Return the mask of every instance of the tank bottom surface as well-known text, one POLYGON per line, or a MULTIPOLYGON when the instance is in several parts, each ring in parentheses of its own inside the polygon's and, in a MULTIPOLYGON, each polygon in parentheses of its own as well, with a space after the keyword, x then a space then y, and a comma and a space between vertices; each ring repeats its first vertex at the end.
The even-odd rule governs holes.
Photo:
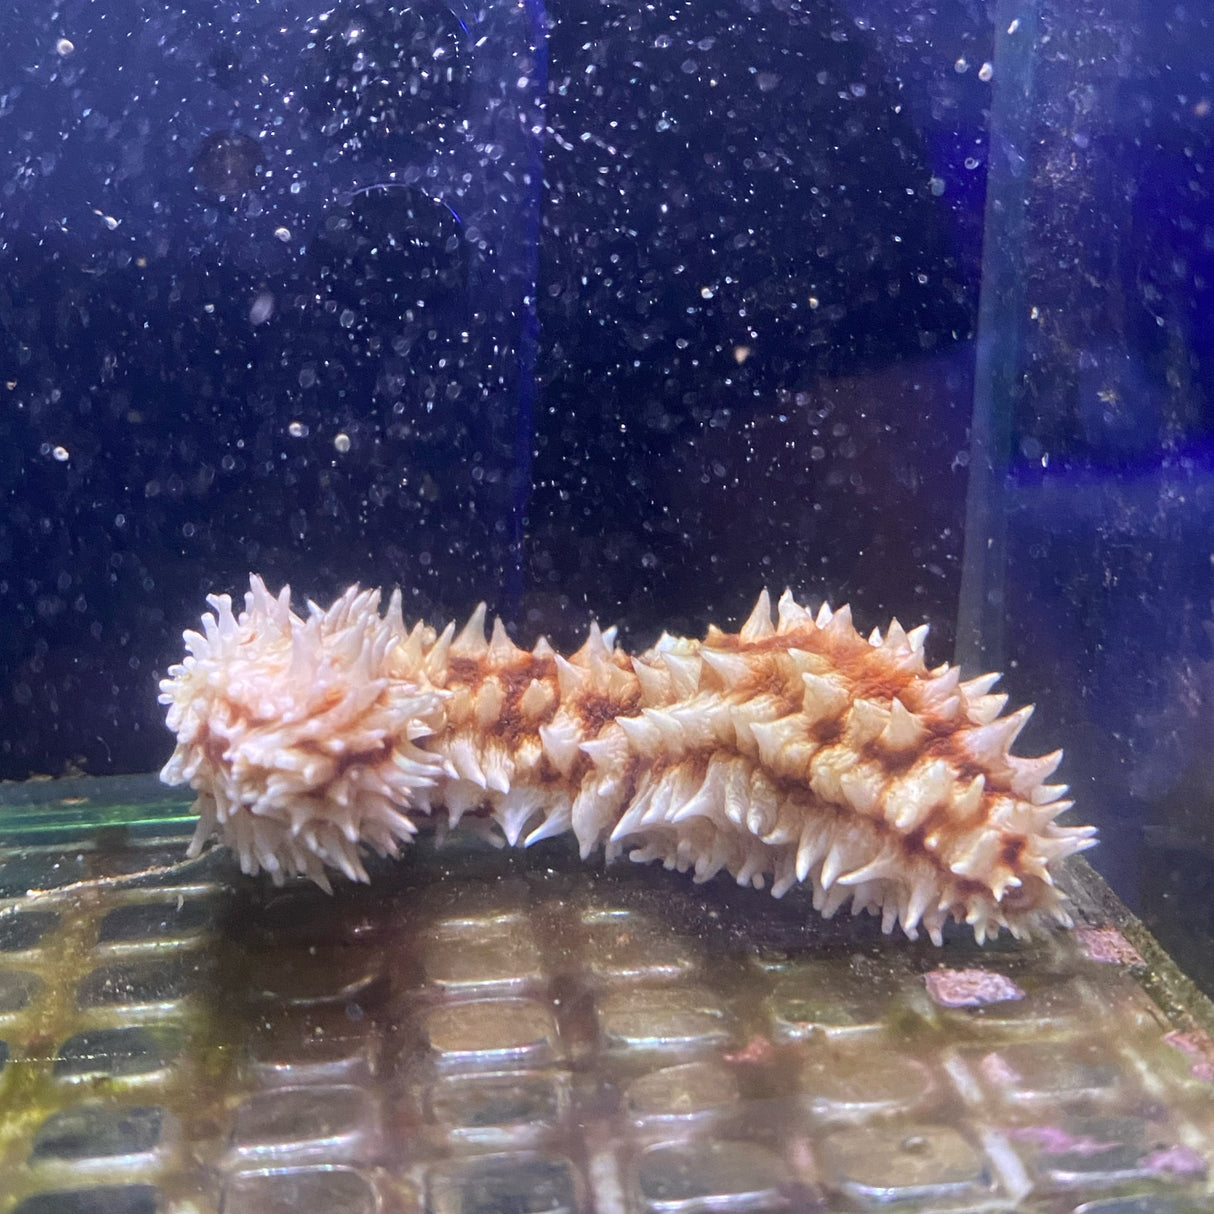
POLYGON ((1080 927, 1023 945, 1004 939, 980 948, 955 931, 941 949, 882 935, 869 917, 824 924, 798 892, 780 901, 717 880, 703 887, 653 866, 584 864, 563 845, 513 852, 475 839, 423 837, 400 862, 374 864, 372 887, 338 884, 335 893, 241 877, 222 850, 185 863, 185 807, 143 785, 96 781, 68 796, 53 788, 0 816, 0 1029, 0 1214, 416 1214, 692 1214, 893 1210, 925 1214, 1186 1214, 1214 1208, 1214 1057, 1208 1007, 1082 862, 1069 871, 1080 927))

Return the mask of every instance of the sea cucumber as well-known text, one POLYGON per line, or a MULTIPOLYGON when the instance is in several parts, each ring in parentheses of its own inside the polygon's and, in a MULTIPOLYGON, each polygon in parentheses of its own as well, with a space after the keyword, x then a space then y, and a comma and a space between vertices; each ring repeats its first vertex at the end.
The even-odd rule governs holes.
POLYGON ((366 881, 360 848, 392 856, 416 833, 418 818, 442 813, 451 827, 466 817, 524 846, 572 829, 584 858, 599 848, 710 878, 721 871, 778 897, 799 883, 811 882, 815 909, 828 918, 845 904, 879 914, 885 933, 897 925, 913 940, 921 927, 938 944, 949 918, 970 925, 979 942, 1004 927, 1018 936, 1070 921, 1049 869, 1063 858, 1093 845, 1095 828, 1058 825, 1066 787, 1047 783, 1062 754, 1023 758, 1009 752, 1032 707, 1001 717, 1007 696, 990 692, 997 674, 962 681, 954 665, 925 666, 925 626, 859 635, 847 607, 813 613, 784 592, 774 615, 766 590, 736 634, 710 626, 703 641, 665 635, 639 658, 626 654, 594 623, 583 646, 565 659, 542 638, 529 652, 514 645, 499 619, 486 638, 483 604, 460 632, 403 623, 399 591, 381 615, 379 591, 350 588, 326 610, 310 602, 306 619, 292 611, 287 586, 275 597, 255 575, 239 617, 226 594, 209 597, 201 633, 185 632, 188 654, 159 685, 178 744, 161 777, 197 791, 194 855, 213 834, 235 851, 246 874, 305 875, 327 888, 326 865, 366 881))

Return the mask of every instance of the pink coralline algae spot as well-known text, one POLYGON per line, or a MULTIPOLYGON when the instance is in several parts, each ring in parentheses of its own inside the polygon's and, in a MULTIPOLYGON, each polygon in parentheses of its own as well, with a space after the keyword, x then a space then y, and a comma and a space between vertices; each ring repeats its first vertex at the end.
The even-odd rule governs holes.
POLYGON ((1046 1155, 1072 1155, 1089 1156, 1099 1154, 1115 1149, 1122 1144, 1115 1141, 1104 1141, 1085 1135, 1075 1135, 1056 1125, 1035 1125, 1015 1128, 1009 1131, 1009 1136, 1015 1140, 1030 1143, 1046 1155))
POLYGON ((1003 974, 979 969, 954 970, 942 968, 923 975, 929 996, 935 1003, 947 1008, 976 1007, 1007 1001, 1015 1001, 1025 997, 1025 992, 1003 974))
POLYGON ((1020 1081, 1020 1075, 1007 1061, 1002 1055, 995 1052, 986 1055, 980 1060, 979 1068, 983 1076, 990 1085, 998 1087, 1012 1087, 1020 1081))
POLYGON ((1165 1035, 1164 1039, 1166 1043, 1195 1060, 1190 1068, 1190 1074, 1193 1078, 1208 1082, 1214 1082, 1214 1043, 1208 1035, 1198 1030, 1188 1032, 1174 1031, 1165 1035))
POLYGON ((1207 1169, 1205 1160, 1193 1150, 1182 1145, 1176 1145, 1158 1149, 1142 1160, 1142 1166, 1148 1171, 1156 1174, 1179 1177, 1204 1177, 1207 1169))
POLYGON ((1080 949, 1088 960, 1108 964, 1141 965, 1146 964, 1141 955, 1119 931, 1112 927, 1083 927, 1075 929, 1073 935, 1080 949))
POLYGON ((752 1037, 740 1051, 724 1054, 724 1060, 731 1063, 756 1064, 761 1065, 770 1062, 776 1052, 776 1047, 766 1036, 757 1035, 752 1037))

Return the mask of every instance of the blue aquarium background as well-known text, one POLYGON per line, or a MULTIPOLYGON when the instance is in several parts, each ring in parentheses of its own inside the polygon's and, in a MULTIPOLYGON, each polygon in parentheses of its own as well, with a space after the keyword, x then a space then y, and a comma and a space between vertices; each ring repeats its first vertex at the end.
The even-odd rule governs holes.
POLYGON ((169 754, 155 686, 211 592, 241 592, 250 570, 324 602, 350 582, 403 586, 408 616, 445 621, 486 598, 520 639, 573 643, 592 617, 620 624, 627 646, 740 619, 763 585, 852 606, 862 624, 931 622, 931 656, 1002 671, 1013 701, 1038 703, 1022 751, 1063 747, 1079 816, 1102 830, 1092 861, 1194 976, 1214 990, 1214 197, 1214 20, 1201 6, 1158 3, 776 0, 514 3, 68 0, 56 6, 8 6, 0 23, 0 778, 151 771, 169 754))

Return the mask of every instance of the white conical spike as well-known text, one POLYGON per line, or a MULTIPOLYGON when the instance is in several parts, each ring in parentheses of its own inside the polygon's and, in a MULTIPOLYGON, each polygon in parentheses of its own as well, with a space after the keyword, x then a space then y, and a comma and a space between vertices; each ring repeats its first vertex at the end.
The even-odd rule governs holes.
POLYGON ((778 789, 760 769, 749 772, 748 785, 749 793, 746 806, 746 829, 750 834, 761 836, 767 833, 778 819, 780 802, 780 795, 778 789))
POLYGON ((1027 798, 1056 770, 1062 759, 1063 753, 1060 749, 1048 754, 1034 758, 1009 756, 1008 762, 1013 774, 1011 785, 1014 794, 1027 798))
POLYGON ((815 622, 818 628, 824 628, 832 617, 832 612, 828 603, 823 602, 818 611, 815 622))
POLYGON ((858 697, 853 700, 846 717, 846 734, 848 744, 858 751, 865 747, 883 733, 891 721, 891 711, 883 706, 871 700, 858 697))
POLYGON ((670 674, 673 688, 677 698, 689 698, 698 692, 702 668, 701 658, 694 654, 685 655, 667 651, 662 654, 662 660, 670 674))
POLYGON ((727 858, 724 849, 714 843, 709 844, 710 850, 701 853, 696 857, 693 880, 698 884, 709 880, 726 867, 727 858))
POLYGON ((644 792, 635 796, 629 806, 614 824, 609 837, 610 842, 618 842, 641 830, 644 819, 652 804, 655 786, 651 785, 644 792))
POLYGON ((965 879, 980 880, 995 872, 1003 846, 1003 841, 999 833, 983 825, 955 840, 949 849, 948 864, 949 870, 955 875, 965 879))
POLYGON ((1041 842, 1038 849, 1048 863, 1089 849, 1098 843, 1096 828, 1091 826, 1079 827, 1055 827, 1060 837, 1049 838, 1041 842))
POLYGON ((756 889, 763 889, 765 882, 764 872, 766 860, 764 850, 756 844, 746 852, 741 865, 736 874, 736 881, 739 886, 750 886, 756 889))
POLYGON ((478 726, 483 730, 488 730, 497 725, 506 701, 505 690, 497 677, 491 676, 483 681, 476 693, 474 701, 474 715, 478 726))
POLYGON ((611 773, 618 772, 627 762, 629 755, 629 745, 626 737, 621 729, 609 728, 595 740, 583 741, 580 745, 580 750, 590 758, 593 765, 601 771, 611 773))
POLYGON ((723 806, 726 819, 736 825, 744 825, 750 798, 750 769, 746 760, 736 759, 730 762, 724 783, 723 806))
POLYGON ((852 894, 851 887, 836 885, 832 889, 822 891, 821 902, 818 906, 819 911, 823 918, 828 920, 834 917, 838 910, 847 903, 852 894))
POLYGON ((507 632, 504 624, 500 617, 495 617, 488 648, 488 655, 492 663, 499 666, 514 664, 519 660, 527 656, 525 652, 513 643, 507 632))
POLYGON ((966 751, 975 761, 985 766, 1006 761, 1008 750, 1032 714, 1033 705, 1026 705, 1013 714, 984 726, 978 726, 962 732, 959 736, 966 751))
POLYGON ((486 603, 478 604, 464 627, 457 635, 451 647, 452 655, 460 658, 477 659, 484 657, 488 653, 489 647, 485 637, 485 624, 487 613, 486 603))
POLYGON ((789 858, 782 854, 776 857, 774 874, 770 893, 773 898, 780 899, 792 888, 797 884, 796 876, 789 858))
POLYGON ((664 702, 670 698, 672 691, 672 679, 667 669, 660 669, 634 657, 632 661, 632 667, 640 684, 643 704, 653 705, 664 702))
POLYGON ((554 803, 541 806, 544 816, 541 822, 528 834, 523 845, 529 847, 543 840, 560 836, 571 828, 572 805, 567 795, 561 794, 554 803))
POLYGON ((491 791, 505 794, 510 791, 515 767, 514 762, 502 743, 497 742, 482 749, 481 765, 485 775, 485 785, 491 791))
POLYGON ((798 881, 804 882, 809 876, 811 870, 823 857, 829 846, 832 836, 830 827, 826 822, 810 818, 805 824, 797 848, 795 871, 798 881))
MULTIPOLYGON (((569 661, 575 665, 585 667, 592 667, 610 659, 613 651, 612 646, 606 639, 597 622, 592 620, 589 628, 587 638, 581 647, 570 656, 569 661)), ((611 633, 613 639, 615 634, 613 629, 611 633)))
POLYGON ((645 717, 616 717, 616 723, 624 732, 631 746, 644 758, 653 759, 662 753, 664 742, 662 733, 653 722, 645 717))
POLYGON ((939 713, 945 702, 955 698, 959 682, 959 668, 945 666, 932 672, 932 677, 921 694, 921 704, 925 710, 932 710, 939 713))
POLYGON ((970 679, 960 684, 961 688, 968 698, 978 698, 988 693, 993 685, 1002 677, 999 673, 987 673, 970 679))
POLYGON ((976 724, 988 724, 998 718, 1006 705, 1008 698, 1007 694, 998 693, 968 698, 966 705, 966 712, 970 721, 976 724))
POLYGON ((548 759, 563 777, 569 777, 580 752, 579 746, 582 739, 580 727, 571 719, 561 714, 552 723, 540 726, 538 732, 548 759))
POLYGON ((905 651, 910 648, 907 635, 899 620, 895 616, 891 621, 888 628, 885 643, 885 647, 893 652, 905 651))
POLYGON ((696 818, 704 818, 717 821, 723 827, 728 820, 724 812, 725 771, 719 761, 715 766, 711 763, 704 779, 694 791, 680 803, 674 803, 665 815, 668 822, 680 824, 696 818))
POLYGON ((835 840, 824 858, 821 871, 818 880, 823 890, 829 890, 843 870, 844 860, 841 844, 835 840))
POLYGON ((677 748, 681 752, 686 743, 686 732, 683 722, 669 709, 647 708, 642 710, 642 715, 661 735, 664 745, 677 748))
POLYGON ((920 746, 927 735, 927 729, 919 717, 908 710, 898 698, 891 700, 889 720, 879 738, 880 743, 890 751, 899 752, 920 746))
POLYGON ((848 706, 850 699, 849 690, 840 676, 821 676, 805 672, 801 677, 804 687, 802 710, 809 725, 836 719, 848 706))
POLYGON ((585 668, 573 664, 558 654, 555 660, 559 693, 562 700, 575 699, 585 689, 591 677, 585 668))
MULTIPOLYGON (((410 631, 404 632, 398 642, 394 656, 397 672, 401 669, 411 672, 421 670, 430 637, 423 623, 419 621, 410 631)), ((393 601, 399 615, 399 592, 394 592, 393 601)))
POLYGON ((424 661, 425 672, 429 678, 437 682, 445 682, 447 676, 450 651, 453 641, 455 626, 453 622, 449 622, 427 652, 424 661))
POLYGON ((834 664, 826 655, 798 648, 794 646, 787 650, 786 656, 797 674, 809 673, 826 676, 836 672, 834 664))
POLYGON ((824 630, 828 635, 841 638, 853 635, 855 631, 853 626, 850 605, 845 604, 833 612, 825 626, 824 630))
POLYGON ((887 849, 852 871, 841 875, 836 879, 840 885, 857 886, 869 881, 899 876, 903 865, 902 861, 893 849, 887 849))
POLYGON ((777 606, 778 618, 778 626, 777 631, 782 634, 812 623, 814 617, 806 608, 797 603, 789 589, 785 589, 779 598, 777 606))
POLYGON ((951 766, 942 758, 926 761, 922 761, 901 777, 892 782, 885 792, 885 818, 898 832, 907 833, 918 828, 931 812, 943 803, 952 788, 954 776, 951 766))
POLYGON ((641 815, 638 823, 639 827, 660 827, 668 825, 668 816, 674 806, 680 803, 691 792, 677 769, 670 769, 655 781, 645 797, 638 797, 634 809, 644 806, 644 811, 641 815))
POLYGON ((875 648, 880 648, 883 644, 883 638, 879 627, 874 627, 868 638, 869 645, 875 648))
POLYGON ((929 625, 921 624, 911 629, 906 635, 908 647, 914 653, 919 653, 923 651, 926 639, 929 633, 929 625))
POLYGON ((916 930, 931 902, 934 886, 930 873, 920 872, 910 884, 906 903, 900 914, 904 929, 909 932, 916 930))
MULTIPOLYGON (((1029 798, 1035 806, 1050 806, 1064 796, 1068 790, 1069 786, 1065 784, 1043 784, 1033 790, 1029 798)), ((1073 802, 1067 802, 1068 808, 1073 802)))
POLYGON ((959 822, 964 822, 977 813, 980 808, 985 789, 985 774, 979 773, 965 787, 954 792, 952 803, 952 812, 955 819, 959 822))
POLYGON ((548 683, 533 678, 519 698, 519 708, 524 717, 531 721, 535 721, 553 708, 557 701, 556 691, 548 683))
POLYGON ((1022 881, 1009 869, 1004 869, 996 873, 989 886, 992 897, 997 901, 1001 900, 1009 889, 1014 889, 1022 887, 1022 881))
POLYGON ((758 794, 753 793, 744 813, 744 825, 748 834, 753 836, 769 846, 779 845, 787 841, 789 832, 781 826, 779 795, 772 789, 769 793, 765 791, 758 794))
POLYGON ((754 678, 754 671, 751 663, 743 654, 705 648, 699 653, 703 661, 720 679, 726 689, 731 690, 754 678))
POLYGON ((843 772, 839 780, 840 788, 850 807, 859 813, 867 816, 876 814, 885 780, 884 772, 870 764, 861 764, 843 772))
POLYGON ((768 591, 765 587, 760 593, 754 607, 737 635, 744 642, 755 642, 767 639, 775 634, 772 618, 771 603, 768 591))
POLYGON ((506 793, 495 807, 492 815, 511 846, 517 846, 524 829, 539 808, 541 800, 538 790, 529 788, 516 788, 506 793))

